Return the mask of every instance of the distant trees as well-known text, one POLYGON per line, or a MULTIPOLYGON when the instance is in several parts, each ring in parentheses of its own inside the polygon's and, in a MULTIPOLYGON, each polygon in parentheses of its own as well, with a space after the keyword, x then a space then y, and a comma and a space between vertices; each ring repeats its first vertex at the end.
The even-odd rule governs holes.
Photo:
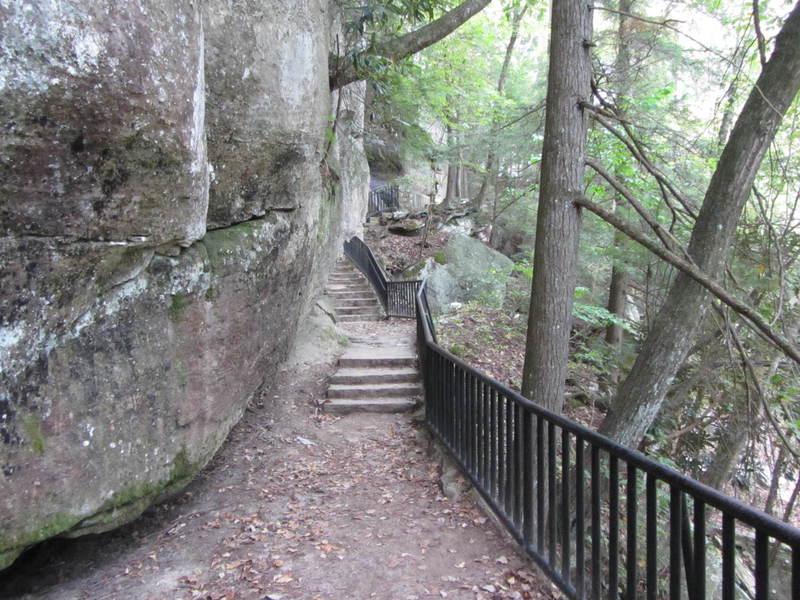
POLYGON ((602 431, 625 443, 658 454, 711 484, 722 485, 735 468, 740 476, 753 457, 772 456, 770 507, 778 507, 778 483, 800 467, 800 351, 795 345, 800 324, 800 111, 798 102, 798 7, 761 3, 670 3, 662 16, 647 14, 656 4, 641 0, 597 2, 586 22, 575 20, 565 28, 563 11, 580 10, 571 1, 552 2, 552 45, 546 135, 542 135, 545 53, 536 42, 546 40, 545 2, 502 0, 440 43, 415 56, 375 84, 375 111, 392 123, 393 140, 421 148, 421 160, 455 163, 471 181, 458 196, 471 195, 477 236, 496 231, 495 244, 518 261, 518 286, 510 312, 527 303, 520 282, 532 276, 527 358, 523 373, 523 393, 546 406, 560 411, 565 387, 593 406, 611 406, 602 431), (691 33, 693 16, 722 23, 726 36, 705 39, 691 33), (524 244, 534 237, 530 212, 538 204, 533 270, 524 244), (583 207, 601 217, 579 219, 583 207), (573 302, 574 282, 578 281, 581 297, 573 302))

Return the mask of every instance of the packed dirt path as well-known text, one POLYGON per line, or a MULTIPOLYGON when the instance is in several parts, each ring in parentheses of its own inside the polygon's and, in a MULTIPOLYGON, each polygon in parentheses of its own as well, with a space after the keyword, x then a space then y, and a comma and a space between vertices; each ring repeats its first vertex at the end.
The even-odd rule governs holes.
MULTIPOLYGON (((358 599, 412 600, 434 598, 468 599, 557 598, 550 583, 542 583, 516 547, 476 505, 469 493, 450 501, 440 487, 441 464, 418 414, 355 414, 341 417, 322 414, 319 408, 333 364, 332 356, 322 363, 289 366, 256 398, 215 459, 178 498, 153 508, 135 522, 113 533, 74 540, 57 540, 36 548, 0 577, 0 598, 85 599, 323 600, 358 599)), ((409 322, 347 324, 345 332, 355 336, 392 333, 411 336, 414 330, 409 322)))

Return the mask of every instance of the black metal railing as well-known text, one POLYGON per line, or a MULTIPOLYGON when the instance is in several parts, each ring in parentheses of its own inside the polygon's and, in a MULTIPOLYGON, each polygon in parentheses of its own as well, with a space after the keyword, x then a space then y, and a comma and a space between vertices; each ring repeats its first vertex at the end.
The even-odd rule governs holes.
POLYGON ((800 531, 546 409, 481 373, 438 345, 423 282, 416 296, 418 348, 425 392, 426 421, 433 434, 445 446, 504 525, 535 562, 568 597, 576 599, 661 598, 699 600, 710 598, 800 599, 800 531), (720 575, 713 590, 705 584, 713 575, 720 575))
POLYGON ((399 190, 398 186, 389 186, 387 185, 371 190, 369 194, 367 216, 370 217, 383 212, 399 210, 399 190))
POLYGON ((377 294, 387 316, 392 317, 415 318, 416 314, 416 294, 420 281, 394 281, 388 280, 369 247, 359 237, 353 237, 352 239, 344 243, 344 252, 361 272, 365 275, 377 294))

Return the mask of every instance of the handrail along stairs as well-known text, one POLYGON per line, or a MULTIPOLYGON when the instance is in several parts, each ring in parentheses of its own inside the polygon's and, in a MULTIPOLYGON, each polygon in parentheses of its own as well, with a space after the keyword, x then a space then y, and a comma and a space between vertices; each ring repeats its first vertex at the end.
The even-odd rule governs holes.
MULTIPOLYGON (((424 281, 417 288, 415 300, 418 350, 425 394, 426 424, 437 439, 443 444, 508 531, 555 584, 571 599, 661 598, 699 600, 714 596, 727 600, 738 599, 737 554, 748 534, 752 534, 755 558, 753 567, 754 599, 766 600, 775 596, 774 561, 779 546, 790 554, 791 580, 788 585, 788 598, 800 599, 800 530, 795 528, 534 403, 499 382, 483 374, 438 344, 424 281), (719 590, 706 590, 706 577, 716 569, 722 573, 719 590)), ((359 238, 350 241, 365 254, 373 255, 359 238)))
POLYGON ((361 272, 365 275, 377 294, 387 316, 392 317, 415 318, 416 313, 415 306, 416 291, 420 283, 418 280, 400 281, 389 280, 369 247, 360 238, 356 236, 344 243, 344 252, 361 272))

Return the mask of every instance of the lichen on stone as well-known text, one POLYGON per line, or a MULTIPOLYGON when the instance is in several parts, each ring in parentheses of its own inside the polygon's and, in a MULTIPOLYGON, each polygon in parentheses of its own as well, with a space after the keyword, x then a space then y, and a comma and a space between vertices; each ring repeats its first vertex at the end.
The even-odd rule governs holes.
POLYGON ((39 418, 32 414, 26 414, 20 418, 25 434, 25 440, 33 453, 40 456, 44 454, 45 450, 45 439, 41 427, 41 422, 39 418))

